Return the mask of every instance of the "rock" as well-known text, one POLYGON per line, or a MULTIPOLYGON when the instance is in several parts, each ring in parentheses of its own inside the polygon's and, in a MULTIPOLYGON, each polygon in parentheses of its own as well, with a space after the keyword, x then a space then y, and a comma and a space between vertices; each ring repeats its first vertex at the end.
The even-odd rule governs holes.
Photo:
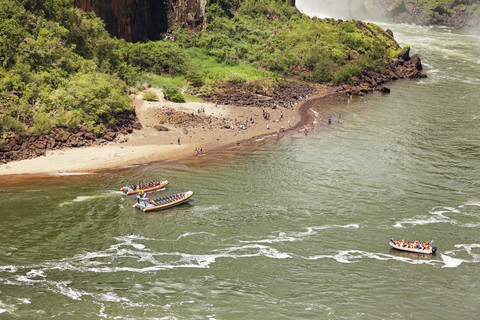
POLYGON ((85 133, 84 137, 89 140, 94 140, 96 136, 95 135, 95 134, 91 132, 86 132, 88 133, 85 133))
POLYGON ((167 1, 145 0, 114 0, 110 1, 96 0, 74 0, 74 5, 85 11, 92 11, 104 21, 106 28, 112 36, 119 37, 131 42, 141 41, 145 39, 154 40, 160 40, 162 33, 166 38, 168 30, 176 30, 182 26, 192 31, 197 30, 205 30, 207 25, 207 17, 205 13, 206 0, 173 0, 167 1))
POLYGON ((414 54, 406 64, 407 65, 411 65, 415 67, 415 69, 420 70, 424 69, 423 68, 420 58, 418 54, 414 54))
POLYGON ((108 141, 113 141, 115 139, 116 135, 117 134, 113 131, 109 130, 104 134, 104 139, 108 141))
POLYGON ((157 125, 153 127, 156 129, 156 130, 161 132, 164 131, 165 131, 165 132, 170 130, 166 127, 162 125, 157 125))
POLYGON ((38 141, 36 143, 35 141, 32 145, 36 148, 39 149, 43 149, 47 146, 46 145, 45 141, 38 141))
POLYGON ((132 128, 136 130, 141 130, 143 127, 140 122, 135 122, 134 124, 133 122, 132 128))
POLYGON ((54 148, 56 144, 56 140, 52 137, 47 141, 46 148, 48 149, 52 149, 54 148))
POLYGON ((401 52, 398 56, 399 59, 403 59, 404 61, 408 61, 410 58, 410 47, 407 47, 406 49, 401 52))
POLYGON ((391 89, 388 87, 384 85, 382 85, 378 87, 378 90, 383 93, 390 93, 391 89))

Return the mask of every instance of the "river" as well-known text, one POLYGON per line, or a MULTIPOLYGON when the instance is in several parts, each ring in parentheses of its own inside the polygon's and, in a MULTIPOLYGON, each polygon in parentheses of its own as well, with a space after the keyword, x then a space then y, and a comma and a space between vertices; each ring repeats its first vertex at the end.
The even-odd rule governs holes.
POLYGON ((478 230, 480 226, 480 37, 474 32, 406 25, 381 24, 393 31, 398 42, 421 56, 427 78, 394 82, 391 94, 375 94, 345 102, 329 101, 313 112, 333 120, 331 125, 321 122, 307 134, 295 133, 278 138, 268 138, 253 145, 180 162, 139 166, 117 171, 85 175, 53 175, 48 177, 0 180, 0 319, 421 319, 474 319, 480 311, 480 242, 478 230), (139 180, 167 178, 171 184, 160 195, 189 190, 195 191, 194 201, 161 213, 141 214, 133 210, 134 198, 123 196, 118 190, 122 186, 139 180), (422 256, 394 251, 387 246, 390 236, 397 238, 432 240, 439 250, 435 256, 422 256))

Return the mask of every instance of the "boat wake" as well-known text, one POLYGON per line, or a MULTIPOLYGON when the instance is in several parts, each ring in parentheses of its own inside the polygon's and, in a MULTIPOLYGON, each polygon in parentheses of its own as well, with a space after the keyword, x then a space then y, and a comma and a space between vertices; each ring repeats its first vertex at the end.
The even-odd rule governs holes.
POLYGON ((446 251, 440 255, 441 256, 445 264, 443 267, 448 268, 454 268, 459 266, 463 263, 480 263, 480 253, 477 253, 472 252, 476 249, 480 249, 480 244, 457 244, 454 250, 446 251))
POLYGON ((59 207, 63 207, 64 205, 68 205, 72 204, 76 202, 81 202, 108 198, 116 196, 123 195, 124 194, 120 191, 111 191, 108 193, 95 195, 85 196, 78 196, 74 199, 69 201, 65 201, 59 204, 59 207))
POLYGON ((399 261, 411 264, 426 264, 438 266, 442 264, 442 261, 433 259, 429 256, 421 256, 414 254, 407 255, 407 254, 400 254, 396 255, 380 253, 375 253, 366 251, 358 250, 340 250, 334 254, 316 255, 305 258, 308 260, 333 259, 340 263, 347 264, 360 262, 362 259, 366 258, 373 259, 381 261, 385 261, 392 260, 399 261))

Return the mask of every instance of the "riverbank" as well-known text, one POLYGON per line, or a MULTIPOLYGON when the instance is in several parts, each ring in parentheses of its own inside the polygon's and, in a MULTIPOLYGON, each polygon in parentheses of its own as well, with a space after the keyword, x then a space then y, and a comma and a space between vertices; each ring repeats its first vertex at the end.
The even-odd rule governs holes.
POLYGON ((114 135, 111 142, 103 141, 102 145, 96 145, 66 149, 42 150, 46 155, 26 160, 13 161, 0 165, 0 175, 45 174, 68 172, 87 172, 111 169, 162 161, 171 161, 204 155, 236 144, 251 143, 261 137, 269 135, 278 135, 316 122, 309 117, 309 110, 318 105, 318 101, 335 93, 345 96, 361 96, 375 91, 386 92, 391 90, 384 85, 394 80, 427 77, 421 71, 423 66, 417 54, 410 57, 410 49, 408 48, 399 55, 397 60, 389 62, 383 73, 368 72, 354 78, 354 84, 337 86, 315 86, 291 82, 268 89, 257 87, 253 84, 243 87, 237 87, 230 84, 208 95, 200 95, 206 102, 173 103, 164 99, 161 89, 148 88, 158 97, 158 101, 144 101, 142 92, 131 96, 135 102, 135 126, 121 129, 132 133, 125 135, 114 135))
POLYGON ((165 100, 160 89, 149 88, 159 97, 158 101, 145 101, 141 93, 132 96, 135 102, 135 111, 142 126, 141 130, 134 130, 132 134, 117 137, 114 141, 103 145, 47 151, 45 155, 37 158, 11 162, 0 165, 0 175, 42 174, 90 172, 144 164, 152 162, 170 161, 208 155, 210 153, 233 145, 253 143, 256 139, 270 135, 279 135, 298 128, 311 121, 308 114, 313 100, 327 96, 332 90, 319 88, 313 96, 300 98, 289 106, 277 106, 268 109, 256 106, 244 107, 224 104, 191 102, 183 103, 175 103, 165 100))

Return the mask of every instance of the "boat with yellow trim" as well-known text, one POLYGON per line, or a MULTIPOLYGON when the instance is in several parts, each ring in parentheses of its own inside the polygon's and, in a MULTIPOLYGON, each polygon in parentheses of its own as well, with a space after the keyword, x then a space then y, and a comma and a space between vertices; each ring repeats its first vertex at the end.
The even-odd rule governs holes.
POLYGON ((161 210, 173 207, 184 203, 188 201, 193 195, 193 191, 184 192, 175 194, 168 196, 155 199, 142 198, 138 198, 138 202, 132 206, 135 208, 139 208, 145 213, 152 211, 161 210))
POLYGON ((169 184, 169 180, 164 180, 160 181, 153 181, 134 184, 133 184, 129 186, 125 186, 120 189, 124 194, 129 195, 141 193, 142 193, 143 190, 143 193, 155 191, 160 189, 163 188, 169 184))

